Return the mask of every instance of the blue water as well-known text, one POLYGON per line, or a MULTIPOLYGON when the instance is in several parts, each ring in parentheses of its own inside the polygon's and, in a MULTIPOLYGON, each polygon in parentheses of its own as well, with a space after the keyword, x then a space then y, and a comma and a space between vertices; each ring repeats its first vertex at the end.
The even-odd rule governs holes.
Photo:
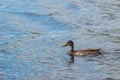
POLYGON ((0 0, 0 80, 120 80, 119 73, 120 75, 120 35, 119 37, 120 31, 120 1, 118 0, 68 0, 28 0, 0 0), (75 49, 94 48, 102 48, 105 52, 105 54, 93 57, 88 56, 84 57, 75 57, 75 63, 69 63, 70 57, 66 53, 69 48, 63 48, 62 46, 66 41, 70 39, 74 41, 75 45, 75 49))

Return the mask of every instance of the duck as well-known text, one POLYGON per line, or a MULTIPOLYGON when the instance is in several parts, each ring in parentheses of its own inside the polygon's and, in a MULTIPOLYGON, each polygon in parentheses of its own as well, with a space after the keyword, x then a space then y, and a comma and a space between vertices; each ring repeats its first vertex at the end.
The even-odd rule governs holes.
MULTIPOLYGON (((70 41, 66 41, 68 42, 64 44, 63 47, 69 46, 70 47, 70 51, 69 49, 68 53, 70 56, 80 56, 93 55, 97 55, 102 53, 102 51, 103 50, 99 49, 95 48, 97 49, 91 48, 80 50, 74 50, 74 42, 72 40, 68 40, 70 41)), ((73 58, 74 58, 75 57, 73 57, 73 58)))

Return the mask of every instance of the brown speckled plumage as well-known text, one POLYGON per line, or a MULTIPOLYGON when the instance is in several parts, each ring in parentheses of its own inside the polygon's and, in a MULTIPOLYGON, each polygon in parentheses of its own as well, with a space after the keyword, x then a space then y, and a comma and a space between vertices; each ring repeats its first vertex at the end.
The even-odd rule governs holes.
POLYGON ((101 49, 92 49, 90 48, 82 50, 74 50, 74 44, 72 40, 70 40, 65 44, 64 43, 63 47, 68 46, 72 47, 71 48, 68 53, 70 55, 82 55, 80 56, 89 55, 94 55, 101 54, 102 53, 101 49))

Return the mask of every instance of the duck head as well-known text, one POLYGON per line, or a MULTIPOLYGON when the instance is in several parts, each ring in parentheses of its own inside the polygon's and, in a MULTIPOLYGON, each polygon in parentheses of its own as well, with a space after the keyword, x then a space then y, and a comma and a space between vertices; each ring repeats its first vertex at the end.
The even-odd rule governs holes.
POLYGON ((74 47, 74 44, 72 40, 68 40, 70 41, 66 41, 68 42, 64 44, 63 47, 70 46, 70 47, 74 47))

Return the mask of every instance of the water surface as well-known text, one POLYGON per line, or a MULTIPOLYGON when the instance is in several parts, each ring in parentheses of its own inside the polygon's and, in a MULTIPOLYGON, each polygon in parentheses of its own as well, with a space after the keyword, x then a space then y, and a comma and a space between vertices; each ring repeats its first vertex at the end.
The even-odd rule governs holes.
POLYGON ((47 0, 0 0, 0 80, 120 80, 119 73, 120 75, 120 35, 119 37, 120 31, 120 0, 51 0, 53 1, 47 0), (74 41, 76 49, 93 48, 101 48, 107 53, 94 57, 75 57, 75 63, 69 63, 70 57, 66 53, 69 48, 65 48, 61 47, 66 41, 70 39, 74 41))

